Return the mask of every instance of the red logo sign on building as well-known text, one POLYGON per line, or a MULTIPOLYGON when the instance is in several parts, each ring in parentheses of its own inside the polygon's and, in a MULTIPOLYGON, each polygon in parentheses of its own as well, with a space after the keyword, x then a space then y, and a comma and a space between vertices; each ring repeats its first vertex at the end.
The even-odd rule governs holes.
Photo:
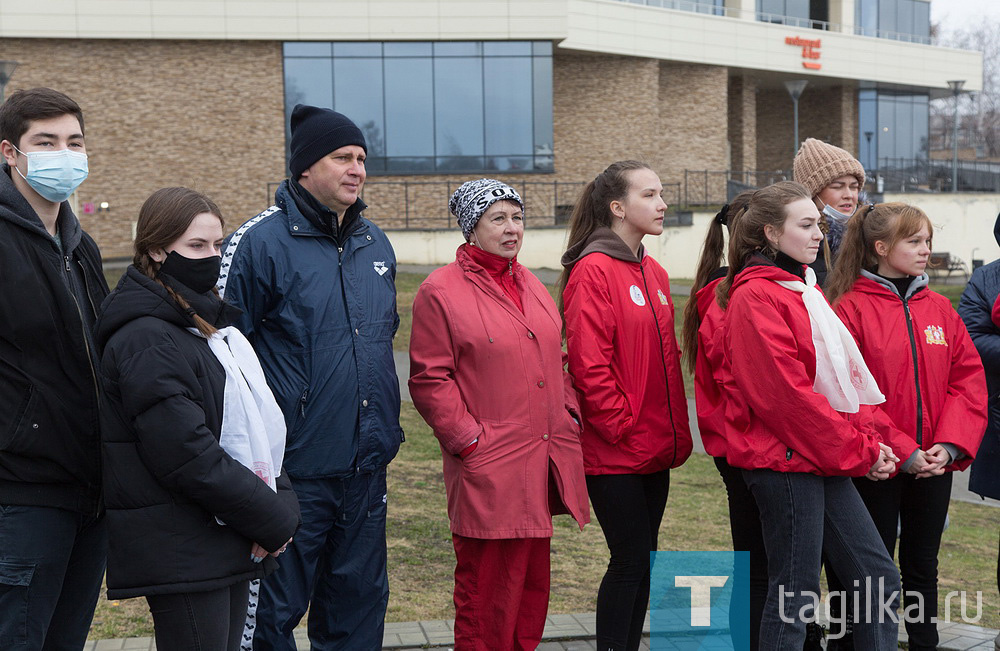
POLYGON ((821 65, 818 61, 821 55, 820 49, 821 45, 821 39, 805 39, 797 36, 795 37, 786 37, 785 44, 800 47, 802 48, 803 67, 810 70, 817 70, 821 69, 821 65))

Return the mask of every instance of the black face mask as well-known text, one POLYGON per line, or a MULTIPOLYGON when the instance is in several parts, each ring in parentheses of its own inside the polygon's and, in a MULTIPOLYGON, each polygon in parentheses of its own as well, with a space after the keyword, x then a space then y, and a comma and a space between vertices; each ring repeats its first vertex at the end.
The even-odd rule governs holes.
POLYGON ((196 293, 201 294, 208 292, 218 283, 221 267, 221 256, 215 256, 206 258, 192 259, 183 256, 172 250, 161 265, 159 271, 172 277, 196 293))

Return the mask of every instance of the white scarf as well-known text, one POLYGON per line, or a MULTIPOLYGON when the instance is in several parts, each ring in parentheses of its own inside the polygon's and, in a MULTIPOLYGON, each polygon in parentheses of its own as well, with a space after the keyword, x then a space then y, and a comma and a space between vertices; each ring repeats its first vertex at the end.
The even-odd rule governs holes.
POLYGON ((825 396, 835 410, 845 413, 858 413, 860 404, 875 405, 885 401, 858 348, 853 336, 835 313, 821 292, 816 287, 816 278, 813 269, 806 267, 805 281, 773 281, 789 290, 800 292, 810 319, 812 338, 816 353, 816 375, 813 390, 825 396))
MULTIPOLYGON (((221 329, 207 340, 210 348, 226 372, 220 446, 237 461, 252 471, 276 493, 276 478, 281 472, 285 443, 286 429, 284 417, 267 384, 257 356, 243 334, 233 326, 221 329)), ((202 336, 197 330, 190 328, 192 332, 202 336)))

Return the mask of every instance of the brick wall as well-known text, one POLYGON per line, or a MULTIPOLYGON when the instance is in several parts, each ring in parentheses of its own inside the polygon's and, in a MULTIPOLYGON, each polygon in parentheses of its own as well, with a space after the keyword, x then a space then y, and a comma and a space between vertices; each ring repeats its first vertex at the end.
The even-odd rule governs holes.
POLYGON ((752 171, 757 170, 757 102, 756 98, 757 86, 755 79, 748 74, 736 74, 729 78, 729 139, 731 150, 731 170, 752 171))
MULTIPOLYGON (((857 108, 856 93, 853 88, 843 86, 807 87, 799 100, 799 142, 811 137, 819 139, 845 149, 856 155, 857 147, 857 108)), ((758 167, 763 170, 791 169, 793 154, 793 103, 784 87, 761 89, 757 100, 757 145, 758 167)))
MULTIPOLYGON (((182 184, 205 192, 222 207, 231 230, 270 204, 269 185, 284 177, 284 121, 281 46, 279 42, 233 41, 0 39, 5 56, 21 63, 7 88, 8 92, 38 85, 52 86, 74 97, 85 111, 91 175, 77 193, 77 204, 109 202, 110 212, 80 215, 85 228, 95 236, 107 257, 131 256, 131 229, 140 205, 154 189, 182 184)), ((727 68, 557 50, 553 60, 555 174, 497 175, 524 192, 530 224, 551 225, 552 219, 531 221, 532 216, 552 216, 573 203, 581 187, 614 160, 633 157, 650 163, 667 186, 668 202, 676 203, 674 183, 684 182, 684 170, 723 170, 729 166, 728 132, 732 127, 742 138, 737 159, 743 167, 756 156, 758 167, 775 164, 780 152, 770 144, 792 140, 780 134, 782 121, 791 122, 788 97, 762 93, 754 105, 752 88, 742 88, 736 102, 741 123, 733 127, 727 68)), ((430 176, 372 176, 364 197, 371 207, 368 215, 384 227, 452 227, 446 204, 452 190, 472 175, 438 175, 430 176)), ((826 93, 822 118, 806 118, 804 124, 816 123, 839 140, 852 128, 838 124, 844 109, 829 111, 832 96, 826 93)), ((851 98, 839 97, 840 106, 851 98)))
POLYGON ((154 189, 180 184, 204 192, 219 204, 231 229, 266 206, 266 183, 283 176, 284 150, 281 47, 277 42, 216 41, 0 39, 0 50, 20 63, 6 91, 49 85, 73 97, 83 108, 91 174, 76 195, 81 222, 100 244, 106 257, 131 256, 132 225, 143 201, 154 189), (87 215, 82 212, 83 202, 109 202, 110 212, 87 215))

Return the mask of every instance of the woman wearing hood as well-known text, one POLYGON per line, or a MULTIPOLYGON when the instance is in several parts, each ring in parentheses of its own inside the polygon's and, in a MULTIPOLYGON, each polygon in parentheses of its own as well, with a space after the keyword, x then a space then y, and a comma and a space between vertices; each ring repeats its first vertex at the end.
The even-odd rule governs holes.
POLYGON ((456 557, 454 597, 456 651, 534 650, 542 638, 549 598, 552 515, 569 513, 582 528, 589 520, 580 443, 580 414, 576 394, 564 366, 558 310, 544 285, 516 260, 524 236, 524 204, 515 189, 493 178, 464 182, 448 203, 465 237, 454 262, 433 272, 420 286, 413 306, 409 388, 415 407, 432 428, 442 450, 449 517, 456 557))
POLYGON ((219 208, 205 196, 185 188, 166 188, 153 193, 141 207, 136 229, 134 262, 102 305, 96 329, 103 403, 102 420, 103 477, 109 529, 108 596, 113 599, 146 596, 153 619, 157 646, 167 649, 194 648, 237 650, 240 646, 247 611, 249 582, 263 577, 276 567, 274 559, 290 541, 298 523, 298 503, 281 469, 286 422, 267 386, 253 349, 239 331, 229 326, 238 310, 222 302, 215 289, 220 270, 223 221, 219 208))
POLYGON ((637 161, 614 162, 584 188, 571 216, 568 251, 563 256, 564 269, 559 286, 564 315, 570 373, 580 394, 584 426, 582 440, 588 493, 612 555, 597 597, 597 640, 600 650, 638 649, 648 603, 650 584, 650 552, 657 550, 658 534, 668 495, 670 469, 680 466, 690 454, 692 447, 668 275, 642 246, 643 236, 662 234, 665 209, 660 179, 652 169, 637 161))

